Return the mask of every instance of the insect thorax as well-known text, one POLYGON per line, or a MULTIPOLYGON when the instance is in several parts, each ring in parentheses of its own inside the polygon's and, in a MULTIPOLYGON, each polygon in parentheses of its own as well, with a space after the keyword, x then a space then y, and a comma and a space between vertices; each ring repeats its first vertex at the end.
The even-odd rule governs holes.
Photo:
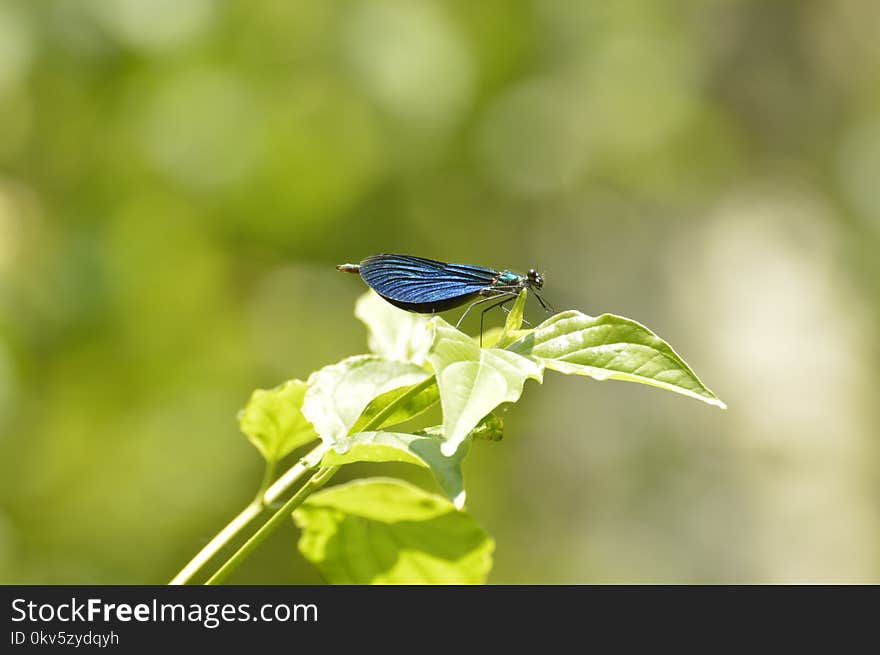
POLYGON ((521 276, 510 271, 504 271, 498 275, 494 283, 494 286, 509 286, 521 284, 522 278, 521 276))

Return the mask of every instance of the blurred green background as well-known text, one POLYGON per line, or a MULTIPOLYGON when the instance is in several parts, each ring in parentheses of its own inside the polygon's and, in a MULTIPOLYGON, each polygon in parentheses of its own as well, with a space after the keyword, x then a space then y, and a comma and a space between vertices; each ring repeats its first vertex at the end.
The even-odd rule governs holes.
MULTIPOLYGON (((546 274, 546 296, 556 307, 622 314, 642 322, 667 339, 731 408, 726 412, 648 387, 550 375, 507 412, 505 441, 477 444, 467 463, 470 511, 499 542, 491 582, 880 582, 880 412, 877 401, 880 209, 880 4, 873 0, 811 1, 710 0, 661 3, 484 0, 270 1, 154 0, 0 1, 0 583, 164 583, 252 497, 262 473, 260 456, 237 430, 236 414, 255 387, 270 387, 367 348, 364 330, 351 313, 364 284, 333 266, 385 250, 546 274)), ((294 525, 278 532, 230 581, 257 583, 317 583, 318 575, 298 556, 294 525)), ((400 472, 432 487, 419 471, 378 465, 342 471, 338 479, 400 472)))

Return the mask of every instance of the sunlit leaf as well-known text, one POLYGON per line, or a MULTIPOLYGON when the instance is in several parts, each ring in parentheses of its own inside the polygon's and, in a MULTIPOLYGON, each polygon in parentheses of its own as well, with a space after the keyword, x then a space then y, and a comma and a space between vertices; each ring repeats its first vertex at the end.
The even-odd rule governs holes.
POLYGON ((358 355, 321 369, 310 376, 303 404, 302 412, 313 425, 323 441, 341 450, 346 447, 346 437, 366 407, 378 396, 392 390, 411 386, 425 380, 430 374, 415 364, 385 359, 376 355, 358 355))
POLYGON ((669 345, 645 327, 632 320, 608 314, 593 318, 577 311, 571 310, 557 314, 540 325, 532 332, 508 347, 509 351, 534 359, 548 368, 567 374, 590 376, 598 380, 613 379, 643 383, 679 393, 722 408, 727 406, 712 393, 669 345))
POLYGON ((523 289, 518 295, 506 319, 504 328, 506 332, 515 331, 520 330, 524 319, 524 311, 527 294, 527 290, 523 289))
MULTIPOLYGON (((482 347, 487 348, 495 347, 505 333, 503 327, 497 326, 493 326, 485 329, 482 335, 482 347)), ((472 341, 476 344, 481 344, 481 338, 479 334, 471 336, 472 341)))
POLYGON ((407 361, 422 365, 431 344, 432 335, 428 325, 428 317, 402 310, 390 304, 370 289, 357 300, 355 311, 355 316, 365 324, 368 330, 368 343, 371 351, 388 359, 407 361))
POLYGON ((371 429, 376 430, 389 426, 400 424, 417 416, 433 406, 439 399, 439 389, 435 383, 407 397, 414 389, 415 385, 393 389, 378 396, 368 404, 350 430, 350 434, 354 434, 363 430, 384 412, 386 412, 379 424, 371 425, 371 429))
POLYGON ((298 447, 319 438, 312 424, 302 415, 302 405, 308 386, 306 382, 293 379, 273 389, 254 391, 245 407, 239 414, 239 423, 242 431, 269 463, 276 462, 298 447))
POLYGON ((524 312, 528 290, 523 289, 517 297, 507 317, 503 331, 500 336, 492 345, 497 348, 503 348, 530 332, 530 330, 521 330, 524 318, 524 312))
POLYGON ((350 446, 343 455, 331 448, 324 456, 322 465, 340 465, 358 462, 401 462, 413 464, 429 469, 443 492, 458 508, 463 507, 466 499, 461 468, 461 463, 468 451, 467 445, 462 445, 451 458, 442 454, 440 448, 443 442, 439 437, 423 434, 410 434, 379 431, 380 432, 361 432, 350 438, 350 446))
POLYGON ((542 380, 542 366, 530 359, 509 351, 497 349, 481 349, 466 336, 438 317, 431 320, 436 333, 428 357, 437 377, 443 411, 444 437, 446 441, 442 447, 442 452, 448 456, 453 453, 482 418, 503 402, 515 402, 520 396, 526 379, 542 380))
POLYGON ((327 581, 337 584, 475 584, 484 582, 491 568, 494 542, 469 514, 456 509, 448 500, 398 480, 376 478, 356 481, 314 493, 293 514, 294 522, 303 530, 298 546, 302 554, 317 567, 327 581))
MULTIPOLYGON (((499 441, 503 438, 504 425, 503 421, 499 416, 490 413, 482 419, 478 425, 472 430, 468 436, 474 440, 499 441)), ((423 434, 442 439, 443 435, 443 425, 424 428, 416 432, 416 434, 423 434)))
POLYGON ((468 436, 468 440, 450 457, 443 455, 441 449, 443 432, 441 426, 430 427, 412 434, 381 431, 361 432, 353 435, 349 441, 349 448, 342 454, 331 448, 323 457, 322 464, 326 466, 334 466, 358 462, 404 462, 418 465, 429 469, 443 492, 459 508, 464 506, 466 498, 461 467, 461 463, 467 454, 469 440, 476 439, 496 441, 502 439, 503 423, 499 417, 489 415, 483 419, 468 436))

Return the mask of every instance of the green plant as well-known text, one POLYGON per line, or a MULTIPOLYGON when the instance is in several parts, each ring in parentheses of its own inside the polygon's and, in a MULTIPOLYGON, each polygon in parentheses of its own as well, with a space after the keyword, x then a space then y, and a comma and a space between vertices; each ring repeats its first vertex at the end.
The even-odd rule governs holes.
POLYGON ((475 439, 500 440, 504 425, 493 412, 500 404, 517 402, 528 378, 542 383, 545 371, 643 383, 666 389, 724 408, 724 404, 706 387, 667 343, 635 321, 607 314, 595 318, 573 310, 558 313, 532 329, 522 329, 526 291, 522 291, 503 326, 484 336, 484 348, 439 317, 428 318, 397 310, 370 291, 358 300, 355 315, 368 326, 370 354, 353 356, 316 371, 306 381, 292 380, 272 390, 256 390, 240 415, 241 429, 266 460, 266 473, 256 498, 173 579, 171 584, 185 584, 242 531, 271 509, 271 515, 207 580, 207 584, 221 583, 268 535, 291 516, 302 531, 298 549, 332 583, 484 583, 491 567, 494 541, 464 509, 466 494, 460 466, 475 439), (433 494, 401 481, 384 478, 358 480, 319 491, 340 467, 361 461, 410 463, 429 469, 443 495, 433 494), (439 402, 442 408, 443 424, 405 432, 388 430, 419 416, 439 402), (308 453, 276 478, 277 465, 296 449, 317 442, 308 453), (282 498, 304 478, 297 491, 282 503, 282 498))

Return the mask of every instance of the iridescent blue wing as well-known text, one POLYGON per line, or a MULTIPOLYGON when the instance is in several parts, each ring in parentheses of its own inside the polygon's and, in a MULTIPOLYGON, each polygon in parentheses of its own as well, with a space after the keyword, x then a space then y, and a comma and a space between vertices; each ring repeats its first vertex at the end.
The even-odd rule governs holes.
POLYGON ((491 286, 500 273, 493 269, 470 265, 452 264, 406 255, 380 254, 368 258, 360 263, 359 272, 364 281, 380 295, 395 306, 418 313, 432 313, 454 308, 472 299, 482 290, 491 286))

